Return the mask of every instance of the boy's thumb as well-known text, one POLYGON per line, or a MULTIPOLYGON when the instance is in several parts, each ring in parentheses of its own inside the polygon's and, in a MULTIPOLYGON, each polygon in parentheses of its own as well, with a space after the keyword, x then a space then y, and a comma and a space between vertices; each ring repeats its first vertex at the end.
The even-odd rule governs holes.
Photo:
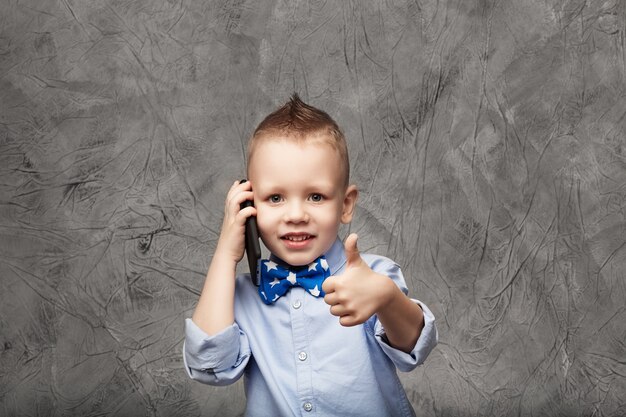
POLYGON ((357 245, 358 235, 352 232, 346 239, 344 243, 345 250, 347 262, 348 265, 355 265, 361 260, 359 251, 357 245))

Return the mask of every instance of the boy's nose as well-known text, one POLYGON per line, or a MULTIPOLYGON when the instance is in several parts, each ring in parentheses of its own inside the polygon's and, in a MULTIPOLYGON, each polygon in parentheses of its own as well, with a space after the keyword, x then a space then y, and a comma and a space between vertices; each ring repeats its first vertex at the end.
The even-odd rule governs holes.
POLYGON ((301 202, 297 201, 289 203, 285 215, 285 221, 288 222, 294 223, 307 222, 309 219, 309 217, 301 202))

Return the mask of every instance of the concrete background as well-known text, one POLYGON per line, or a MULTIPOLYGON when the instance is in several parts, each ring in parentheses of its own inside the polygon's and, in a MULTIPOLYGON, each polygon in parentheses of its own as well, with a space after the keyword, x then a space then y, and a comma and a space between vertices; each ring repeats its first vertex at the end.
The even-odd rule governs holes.
POLYGON ((241 382, 229 388, 208 387, 188 380, 181 365, 183 319, 191 314, 219 233, 225 191, 244 171, 244 144, 255 125, 293 92, 333 115, 349 137, 353 178, 362 192, 352 229, 360 234, 360 249, 391 257, 403 266, 412 295, 426 302, 437 315, 441 342, 424 366, 401 377, 417 413, 424 416, 626 416, 626 210, 626 3, 619 0, 418 1, 74 0, 0 0, 0 416, 232 416, 242 414, 244 398, 241 382))

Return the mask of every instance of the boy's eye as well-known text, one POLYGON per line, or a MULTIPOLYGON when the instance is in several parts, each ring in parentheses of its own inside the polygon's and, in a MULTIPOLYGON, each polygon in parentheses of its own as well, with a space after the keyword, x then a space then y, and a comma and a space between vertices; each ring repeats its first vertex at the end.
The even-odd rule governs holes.
POLYGON ((273 195, 272 194, 269 198, 269 201, 272 203, 278 203, 282 201, 282 199, 280 195, 275 195, 277 194, 273 195))
POLYGON ((315 193, 313 194, 309 197, 311 201, 316 202, 320 202, 323 200, 323 196, 321 194, 315 193))

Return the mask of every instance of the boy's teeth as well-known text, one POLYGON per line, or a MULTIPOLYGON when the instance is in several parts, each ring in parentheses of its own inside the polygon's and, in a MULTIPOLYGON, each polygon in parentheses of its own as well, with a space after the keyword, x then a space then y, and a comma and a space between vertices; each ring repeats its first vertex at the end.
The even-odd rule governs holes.
POLYGON ((308 236, 287 236, 287 239, 291 241, 302 241, 308 239, 308 236))

